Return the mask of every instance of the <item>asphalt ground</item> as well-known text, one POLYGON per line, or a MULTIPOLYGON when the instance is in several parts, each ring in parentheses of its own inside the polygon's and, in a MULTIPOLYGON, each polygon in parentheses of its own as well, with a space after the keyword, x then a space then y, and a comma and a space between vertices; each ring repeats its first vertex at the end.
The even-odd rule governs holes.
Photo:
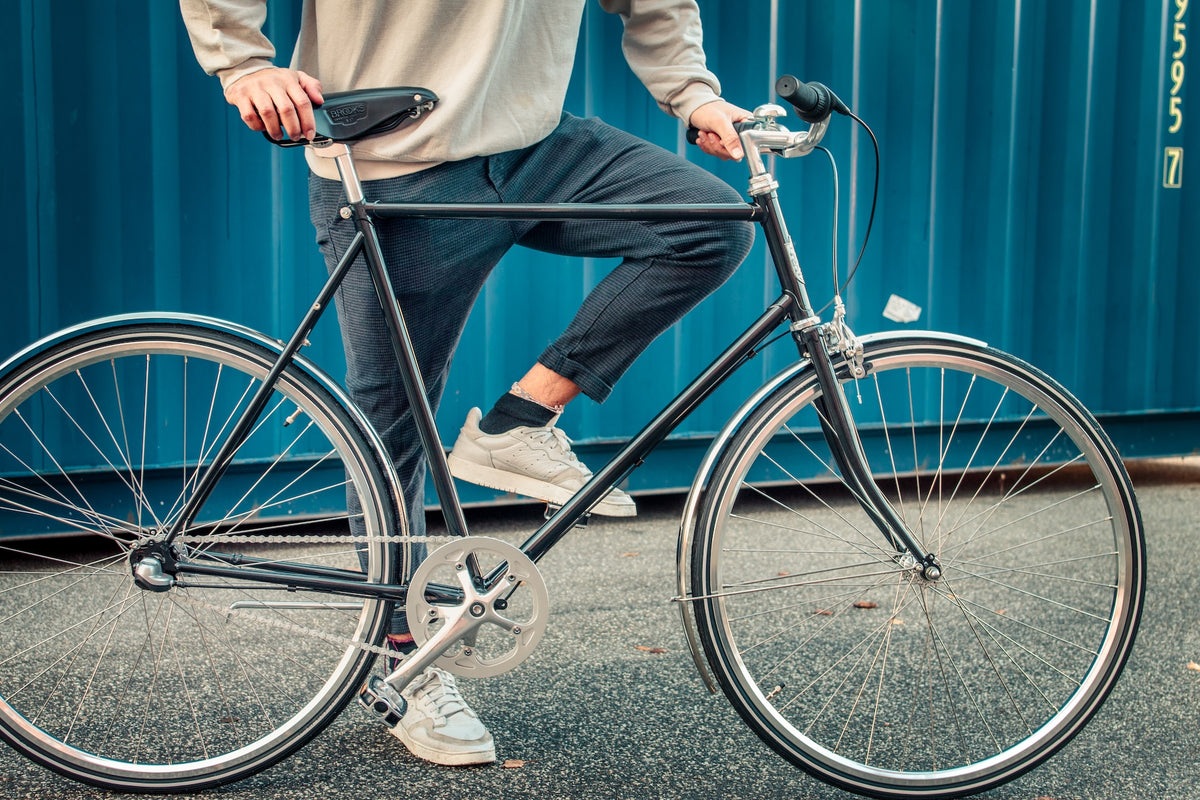
MULTIPOLYGON (((528 661, 507 675, 463 683, 463 691, 496 737, 499 763, 481 768, 443 768, 420 762, 355 705, 349 708, 324 733, 284 763, 241 782, 187 797, 226 798, 546 798, 809 798, 816 800, 852 797, 807 776, 775 755, 745 727, 722 695, 709 695, 695 672, 673 604, 675 547, 682 497, 641 498, 639 517, 630 521, 596 519, 586 530, 574 532, 542 562, 553 609, 546 636, 528 661)), ((1135 650, 1116 690, 1085 730, 1054 758, 1023 777, 978 797, 999 800, 1190 800, 1200 796, 1200 671, 1188 667, 1200 660, 1200 459, 1131 463, 1148 538, 1149 574, 1146 608, 1135 650)), ((0 748, 0 798, 117 798, 128 797, 75 784, 0 748)), ((471 532, 517 542, 540 521, 541 508, 527 507, 470 511, 471 532)))

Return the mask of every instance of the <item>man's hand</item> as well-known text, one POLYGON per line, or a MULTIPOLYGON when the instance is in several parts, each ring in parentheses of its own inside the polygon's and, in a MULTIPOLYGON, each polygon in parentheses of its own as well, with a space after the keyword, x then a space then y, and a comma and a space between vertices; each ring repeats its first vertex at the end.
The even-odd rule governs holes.
POLYGON ((301 71, 274 67, 247 74, 229 85, 225 91, 227 101, 238 108, 241 118, 252 131, 264 131, 275 140, 283 139, 285 134, 292 139, 315 137, 315 122, 313 106, 323 103, 320 81, 301 71))
POLYGON ((722 100, 718 100, 701 106, 692 113, 688 123, 700 131, 696 144, 706 153, 727 160, 741 160, 744 154, 739 137, 732 124, 753 117, 750 112, 722 100))

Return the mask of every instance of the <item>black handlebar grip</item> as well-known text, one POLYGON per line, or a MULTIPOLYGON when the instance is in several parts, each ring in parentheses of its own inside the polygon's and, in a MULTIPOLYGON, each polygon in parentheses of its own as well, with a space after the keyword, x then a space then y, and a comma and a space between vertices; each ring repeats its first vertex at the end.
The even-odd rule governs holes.
POLYGON ((775 87, 777 94, 792 105, 801 119, 807 123, 814 124, 824 119, 833 111, 843 114, 849 114, 849 110, 841 100, 826 86, 818 82, 802 83, 792 75, 784 75, 777 80, 775 87))
MULTIPOLYGON (((757 125, 757 121, 753 119, 749 119, 733 123, 734 129, 740 133, 745 130, 753 129, 757 125)), ((695 145, 698 141, 699 129, 689 125, 686 132, 686 139, 689 144, 695 145)))

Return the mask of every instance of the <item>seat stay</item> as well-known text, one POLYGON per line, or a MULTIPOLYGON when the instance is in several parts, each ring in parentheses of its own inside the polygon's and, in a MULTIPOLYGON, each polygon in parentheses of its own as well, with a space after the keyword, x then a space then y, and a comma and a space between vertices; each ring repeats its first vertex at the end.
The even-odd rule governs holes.
POLYGON ((335 294, 354 262, 356 254, 363 249, 363 235, 357 234, 347 251, 332 272, 291 337, 278 356, 230 433, 204 472, 197 486, 174 521, 167 530, 158 532, 168 545, 193 524, 202 507, 252 431, 275 391, 279 379, 308 340, 309 335, 333 300, 335 294))

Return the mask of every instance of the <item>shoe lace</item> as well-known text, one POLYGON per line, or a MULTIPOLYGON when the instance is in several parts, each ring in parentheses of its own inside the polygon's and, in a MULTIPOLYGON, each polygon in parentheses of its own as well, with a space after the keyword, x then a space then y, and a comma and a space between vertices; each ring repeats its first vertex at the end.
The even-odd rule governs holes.
POLYGON ((574 466, 579 467, 584 471, 590 473, 583 465, 570 447, 571 441, 564 431, 555 427, 531 429, 529 435, 531 440, 541 443, 549 444, 556 454, 574 466))
POLYGON ((433 706, 436 714, 446 720, 453 714, 470 709, 458 690, 452 675, 438 668, 432 667, 427 670, 427 676, 423 685, 420 690, 433 706))

